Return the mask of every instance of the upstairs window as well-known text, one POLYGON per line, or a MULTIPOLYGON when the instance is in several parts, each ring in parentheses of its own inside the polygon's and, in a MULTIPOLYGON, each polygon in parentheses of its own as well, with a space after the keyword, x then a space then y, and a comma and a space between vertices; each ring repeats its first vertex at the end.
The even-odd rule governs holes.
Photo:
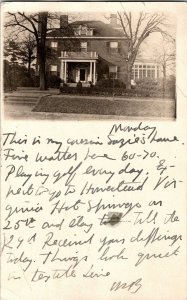
POLYGON ((118 42, 110 42, 110 48, 113 49, 117 49, 118 47, 118 42))
POLYGON ((57 48, 58 46, 58 42, 56 42, 52 41, 50 45, 51 45, 51 48, 57 48))
POLYGON ((87 52, 87 42, 81 42, 80 49, 81 47, 81 52, 87 52))
POLYGON ((119 53, 120 51, 120 43, 116 41, 110 41, 112 42, 107 42, 106 47, 107 45, 107 52, 112 54, 113 53, 119 53))

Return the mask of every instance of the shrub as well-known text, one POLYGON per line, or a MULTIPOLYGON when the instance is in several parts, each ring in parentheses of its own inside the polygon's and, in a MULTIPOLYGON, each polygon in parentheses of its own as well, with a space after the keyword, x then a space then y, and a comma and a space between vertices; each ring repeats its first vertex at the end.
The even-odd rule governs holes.
POLYGON ((77 92, 80 93, 82 92, 82 83, 79 81, 77 84, 77 92))
POLYGON ((112 88, 114 84, 115 89, 116 88, 126 88, 126 86, 124 82, 118 79, 101 79, 103 80, 99 80, 96 84, 96 87, 108 88, 112 88))
POLYGON ((40 77, 36 75, 34 76, 33 77, 34 87, 39 87, 40 85, 40 77))
POLYGON ((26 87, 34 87, 35 86, 33 77, 30 77, 28 74, 27 76, 20 78, 19 82, 19 86, 26 87))
POLYGON ((154 79, 150 78, 144 78, 136 80, 136 88, 142 88, 147 89, 154 88, 154 89, 158 87, 158 81, 154 79))
POLYGON ((60 88, 61 78, 59 76, 55 75, 49 75, 51 76, 47 77, 47 86, 51 88, 60 88))

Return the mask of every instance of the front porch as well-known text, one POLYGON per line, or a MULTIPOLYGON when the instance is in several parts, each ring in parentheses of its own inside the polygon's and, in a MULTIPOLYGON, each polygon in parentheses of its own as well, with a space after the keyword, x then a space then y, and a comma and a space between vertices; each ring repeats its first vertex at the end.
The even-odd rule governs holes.
POLYGON ((76 86, 78 82, 81 82, 83 86, 90 86, 90 82, 94 85, 95 85, 97 81, 96 66, 98 55, 94 52, 88 52, 84 53, 78 52, 65 52, 65 51, 61 53, 61 65, 60 78, 66 83, 70 86, 76 86))

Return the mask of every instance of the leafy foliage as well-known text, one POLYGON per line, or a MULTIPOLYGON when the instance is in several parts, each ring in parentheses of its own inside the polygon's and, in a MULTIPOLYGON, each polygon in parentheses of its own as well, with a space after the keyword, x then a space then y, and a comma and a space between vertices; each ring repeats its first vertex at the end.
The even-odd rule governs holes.
POLYGON ((111 88, 114 86, 116 88, 125 88, 126 86, 124 82, 118 79, 113 79, 115 80, 109 79, 101 79, 103 80, 99 80, 96 85, 96 87, 111 88))

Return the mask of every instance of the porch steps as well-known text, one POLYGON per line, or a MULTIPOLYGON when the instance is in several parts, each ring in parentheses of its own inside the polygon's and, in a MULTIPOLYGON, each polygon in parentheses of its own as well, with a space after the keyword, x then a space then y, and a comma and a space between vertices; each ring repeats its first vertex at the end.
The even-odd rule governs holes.
POLYGON ((6 103, 19 104, 27 104, 31 105, 36 104, 36 103, 39 99, 40 98, 45 95, 49 95, 50 94, 45 92, 39 91, 40 92, 31 90, 33 91, 32 92, 27 90, 28 91, 18 91, 11 93, 7 93, 4 95, 4 99, 6 103))

